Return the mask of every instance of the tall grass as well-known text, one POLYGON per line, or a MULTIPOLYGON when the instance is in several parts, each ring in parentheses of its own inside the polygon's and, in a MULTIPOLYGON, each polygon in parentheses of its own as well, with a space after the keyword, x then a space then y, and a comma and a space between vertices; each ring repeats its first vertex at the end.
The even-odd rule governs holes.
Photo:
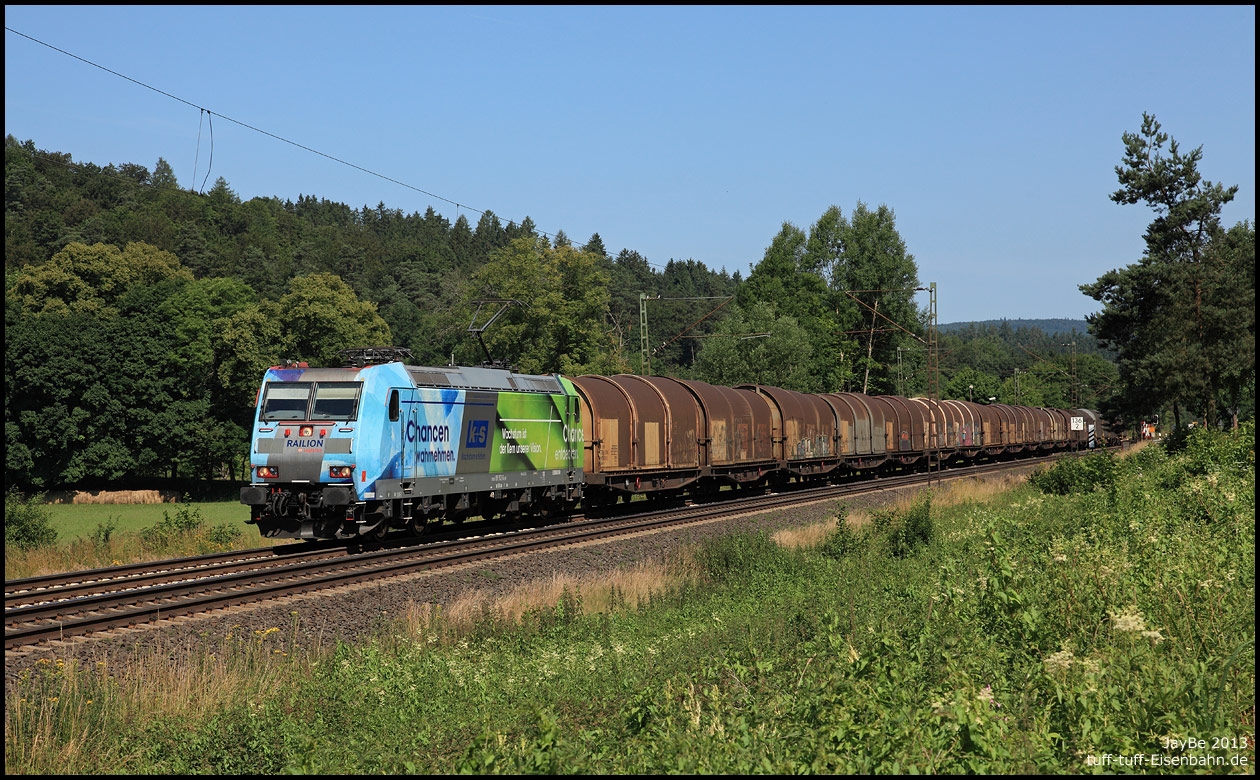
POLYGON ((1115 462, 1060 465, 992 499, 946 498, 943 490, 865 519, 837 508, 837 522, 807 535, 739 535, 712 542, 673 559, 593 583, 560 578, 522 587, 498 602, 480 594, 441 609, 421 604, 369 643, 295 650, 282 644, 283 626, 206 651, 210 660, 115 671, 113 676, 55 668, 55 661, 6 692, 6 770, 12 772, 271 773, 870 773, 883 772, 1070 773, 1096 771, 1254 771, 1255 683, 1254 626, 1254 425, 1233 436, 1205 432, 1177 454, 1156 446, 1115 462), (1155 756, 1161 765, 1099 765, 1107 757, 1155 756))
POLYGON ((72 775, 81 774, 147 772, 146 745, 128 746, 132 736, 158 724, 211 723, 225 710, 244 702, 256 702, 281 696, 293 679, 311 666, 311 659, 326 654, 322 647, 301 647, 292 631, 278 628, 244 634, 230 634, 217 646, 207 646, 202 654, 190 656, 157 640, 131 666, 112 668, 102 662, 90 669, 45 657, 35 664, 35 669, 24 674, 16 692, 6 689, 5 759, 7 773, 72 775), (108 755, 97 752, 106 747, 108 755))
POLYGON ((581 594, 583 614, 610 614, 648 605, 654 596, 659 596, 697 577, 694 562, 684 556, 669 562, 654 560, 642 562, 599 578, 580 578, 561 572, 544 579, 520 584, 504 594, 492 596, 482 589, 469 590, 448 605, 413 604, 404 617, 408 635, 423 638, 435 630, 468 631, 472 626, 489 619, 508 625, 519 624, 527 614, 561 603, 572 594, 581 594))

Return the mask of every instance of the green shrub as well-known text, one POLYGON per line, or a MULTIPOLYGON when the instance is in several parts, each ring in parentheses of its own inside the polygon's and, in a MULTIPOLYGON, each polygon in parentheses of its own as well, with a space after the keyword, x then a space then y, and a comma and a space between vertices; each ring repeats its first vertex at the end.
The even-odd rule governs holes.
POLYGON ((1141 449, 1134 452, 1123 459, 1123 463, 1127 469, 1139 473, 1148 472, 1159 468, 1169 461, 1169 451, 1160 443, 1151 443, 1141 449))
POLYGON ((204 527, 205 520, 199 509, 191 506, 189 497, 185 494, 173 517, 169 512, 163 511, 163 520, 149 528, 143 529, 140 533, 141 540, 148 548, 159 548, 166 546, 175 538, 192 535, 204 527))
POLYGON ((27 550, 51 546, 56 543, 57 534, 51 523, 50 515, 43 502, 43 493, 27 497, 12 487, 6 491, 5 504, 5 538, 6 546, 11 545, 18 549, 27 550))
POLYGON ((242 529, 236 526, 225 524, 219 524, 208 530, 207 539, 211 544, 222 547, 228 547, 236 545, 243 535, 242 529))
POLYGON ((835 560, 839 560, 859 553, 866 548, 866 539, 865 534, 850 527, 847 522, 847 509, 843 506, 839 508, 835 529, 826 536, 819 548, 820 553, 824 556, 835 560))
POLYGON ((781 548, 763 532, 755 534, 739 534, 712 540, 704 545, 697 555, 698 560, 711 581, 723 583, 731 582, 738 583, 755 573, 771 573, 781 567, 784 556, 781 548))
POLYGON ((895 509, 880 510, 872 513, 872 526, 885 543, 888 551, 893 557, 902 558, 910 556, 919 548, 930 543, 933 531, 931 515, 931 494, 927 493, 913 505, 902 512, 895 509))
POLYGON ((1187 471, 1192 474, 1201 475, 1219 472, 1241 473, 1255 470, 1254 419, 1240 424, 1238 432, 1234 433, 1198 427, 1189 430, 1185 443, 1185 458, 1187 471))
POLYGON ((1029 478, 1032 485, 1045 494, 1060 495, 1084 494, 1099 490, 1110 493, 1114 490, 1117 474, 1117 460, 1111 452, 1103 452, 1061 459, 1048 469, 1038 469, 1029 478))
POLYGON ((111 516, 104 522, 98 524, 92 535, 92 540, 95 546, 102 548, 108 546, 114 532, 118 529, 119 520, 116 516, 111 516))

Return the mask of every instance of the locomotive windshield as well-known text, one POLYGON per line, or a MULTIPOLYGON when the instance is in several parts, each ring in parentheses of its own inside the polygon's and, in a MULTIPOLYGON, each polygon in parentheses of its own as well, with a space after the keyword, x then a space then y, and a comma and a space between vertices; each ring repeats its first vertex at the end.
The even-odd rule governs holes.
POLYGON ((272 382, 267 385, 261 404, 260 422, 311 420, 356 420, 361 383, 355 382, 272 382))
POLYGON ((287 383, 273 382, 268 384, 261 404, 260 421, 288 421, 305 419, 313 384, 308 382, 296 383, 287 383))
POLYGON ((353 382, 322 382, 316 384, 314 402, 310 420, 353 420, 357 418, 357 407, 361 383, 353 382))

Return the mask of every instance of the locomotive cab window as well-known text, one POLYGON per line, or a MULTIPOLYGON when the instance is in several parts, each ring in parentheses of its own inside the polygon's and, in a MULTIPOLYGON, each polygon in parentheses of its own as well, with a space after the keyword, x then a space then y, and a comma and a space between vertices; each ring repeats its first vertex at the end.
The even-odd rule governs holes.
POLYGON ((306 419, 307 410, 312 389, 312 383, 306 382, 288 383, 272 382, 267 385, 261 406, 260 420, 265 422, 270 421, 290 421, 306 419))
POLYGON ((321 382, 316 385, 313 409, 310 420, 341 420, 345 421, 357 419, 357 410, 361 383, 353 382, 321 382))

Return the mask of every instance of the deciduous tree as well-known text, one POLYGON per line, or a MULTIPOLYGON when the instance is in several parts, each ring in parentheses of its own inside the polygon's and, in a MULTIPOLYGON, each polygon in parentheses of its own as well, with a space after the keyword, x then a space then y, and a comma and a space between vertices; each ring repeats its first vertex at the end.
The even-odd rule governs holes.
POLYGON ((293 279, 290 285, 290 292, 266 309, 279 322, 287 344, 295 351, 291 357, 307 360, 312 366, 340 366, 342 362, 339 351, 353 347, 390 345, 392 340, 388 325, 378 314, 374 303, 360 300, 352 288, 339 277, 333 274, 319 273, 293 279))
MULTIPOLYGON (((603 266, 603 258, 578 250, 568 241, 552 249, 544 238, 526 237, 513 240, 508 246, 492 254, 489 262, 477 271, 468 294, 470 310, 475 300, 502 299, 518 301, 524 306, 504 314, 482 336, 494 360, 504 361, 522 372, 578 374, 624 371, 626 367, 616 360, 614 345, 606 324, 609 273, 603 266)), ((482 320, 495 313, 482 311, 482 320)))

